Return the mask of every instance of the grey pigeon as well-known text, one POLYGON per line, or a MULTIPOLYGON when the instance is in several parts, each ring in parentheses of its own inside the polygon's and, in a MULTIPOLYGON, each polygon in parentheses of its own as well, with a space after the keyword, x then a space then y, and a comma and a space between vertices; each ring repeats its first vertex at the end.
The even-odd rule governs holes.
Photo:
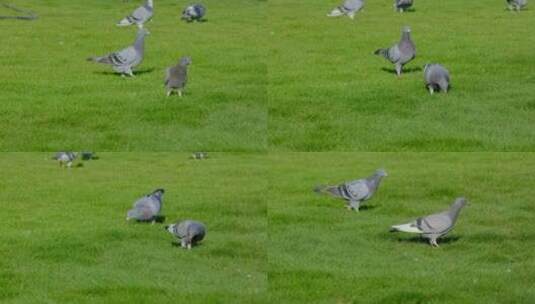
POLYGON ((181 57, 178 64, 172 67, 167 68, 165 81, 164 83, 167 89, 167 96, 170 96, 174 91, 178 92, 178 96, 182 97, 182 92, 187 82, 187 71, 188 67, 192 62, 190 57, 186 56, 181 57))
POLYGON ((207 152, 194 152, 191 157, 193 159, 200 160, 208 158, 207 152))
POLYGON ((507 4, 509 10, 514 10, 519 11, 524 8, 527 4, 527 0, 506 0, 507 4))
POLYGON ((206 232, 205 226, 201 223, 193 220, 186 220, 170 225, 166 226, 165 228, 168 232, 172 234, 181 240, 181 247, 189 249, 194 245, 204 239, 206 232))
POLYGON ((157 218, 162 208, 163 202, 164 189, 157 189, 151 193, 146 195, 135 202, 132 209, 128 211, 126 219, 128 220, 133 219, 140 221, 152 221, 153 225, 157 218))
POLYGON ((375 53, 377 55, 381 55, 395 65, 395 69, 398 76, 401 76, 402 67, 416 57, 416 52, 415 45, 413 42, 410 35, 411 31, 410 27, 404 26, 402 31, 402 35, 400 41, 395 45, 389 48, 385 48, 376 50, 375 53))
POLYGON ((442 65, 438 64, 426 64, 424 68, 424 78, 425 84, 431 94, 435 91, 442 91, 447 93, 450 85, 450 79, 449 72, 442 65))
POLYGON ((394 8, 399 12, 403 12, 410 8, 413 4, 413 0, 395 0, 394 3, 394 8))
POLYGON ((139 29, 137 34, 136 39, 133 45, 116 52, 111 53, 100 57, 91 57, 86 60, 104 64, 111 65, 114 70, 115 71, 122 74, 122 76, 127 75, 134 77, 132 69, 141 63, 143 59, 144 53, 144 46, 145 36, 150 33, 145 29, 139 29))
POLYGON ((319 193, 325 193, 346 200, 348 210, 352 210, 359 211, 361 203, 371 198, 377 190, 381 182, 382 178, 387 176, 386 170, 380 169, 368 178, 355 180, 338 185, 330 186, 319 186, 314 190, 319 193))
POLYGON ((145 4, 139 7, 131 14, 121 20, 116 26, 129 26, 135 24, 140 28, 143 28, 144 23, 152 19, 153 13, 153 0, 147 0, 145 4))
POLYGON ((190 5, 183 10, 181 19, 185 20, 188 22, 197 21, 201 21, 205 15, 206 13, 206 8, 201 4, 192 4, 194 5, 190 5))
POLYGON ((73 152, 59 152, 52 158, 58 161, 60 166, 66 165, 66 166, 70 168, 72 166, 72 162, 76 159, 77 155, 77 153, 73 152))
POLYGON ((345 0, 341 5, 333 9, 327 16, 330 17, 336 17, 344 15, 346 15, 352 19, 353 19, 355 14, 359 11, 361 10, 364 5, 364 0, 345 0))
POLYGON ((405 224, 395 225, 391 227, 390 232, 400 232, 416 233, 429 240, 429 244, 438 248, 437 239, 447 234, 454 227, 460 211, 467 203, 466 199, 462 197, 456 199, 454 203, 451 206, 449 210, 419 218, 414 221, 405 224))

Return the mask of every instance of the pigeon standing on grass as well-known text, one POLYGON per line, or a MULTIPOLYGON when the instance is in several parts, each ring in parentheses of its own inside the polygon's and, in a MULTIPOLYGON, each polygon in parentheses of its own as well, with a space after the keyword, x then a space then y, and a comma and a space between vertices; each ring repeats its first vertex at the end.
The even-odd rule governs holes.
POLYGON ((395 45, 389 48, 385 48, 376 50, 374 54, 383 56, 385 58, 395 65, 395 69, 398 76, 400 76, 404 65, 414 59, 416 55, 415 45, 411 39, 410 32, 411 34, 411 30, 409 26, 405 26, 402 31, 402 35, 400 41, 395 45))
POLYGON ((315 191, 319 193, 325 193, 346 200, 348 210, 354 210, 358 212, 360 207, 361 203, 371 198, 376 192, 383 177, 387 176, 386 170, 379 169, 371 176, 364 179, 360 179, 333 186, 326 186, 322 185, 315 188, 315 191))
POLYGON ((355 14, 359 11, 361 10, 364 5, 364 0, 345 0, 342 5, 339 6, 333 9, 327 16, 330 17, 336 17, 344 15, 346 15, 352 19, 353 19, 355 14))
POLYGON ((162 207, 163 201, 164 189, 157 189, 151 193, 141 198, 134 203, 133 209, 129 210, 126 217, 127 221, 131 219, 134 219, 138 221, 150 221, 154 224, 158 217, 162 207))
POLYGON ((196 221, 190 220, 185 220, 165 227, 166 230, 181 240, 181 247, 184 248, 191 249, 193 244, 194 245, 204 239, 206 232, 205 226, 201 223, 196 221))
POLYGON ((425 84, 431 94, 435 91, 442 91, 447 93, 450 85, 450 79, 449 72, 442 65, 438 64, 426 64, 424 67, 424 76, 425 84))
POLYGON ((145 4, 139 7, 130 15, 121 20, 116 26, 129 26, 135 24, 140 28, 143 28, 144 23, 152 19, 153 13, 153 0, 147 0, 145 4))
POLYGON ((429 240, 430 245, 438 248, 437 239, 447 234, 454 227, 460 211, 467 203, 467 199, 460 197, 455 200, 455 201, 451 206, 449 210, 443 212, 421 217, 410 223, 392 226, 390 230, 392 232, 400 232, 416 233, 429 240))
POLYGON ((64 166, 65 165, 70 168, 72 166, 72 162, 76 159, 77 155, 77 153, 73 152, 59 152, 52 158, 58 161, 60 166, 64 166))
POLYGON ((506 0, 507 4, 509 10, 514 10, 519 11, 524 8, 527 4, 527 0, 506 0))
POLYGON ((178 64, 172 67, 167 68, 165 81, 164 83, 167 89, 167 96, 170 96, 175 90, 180 97, 182 97, 182 92, 187 82, 187 71, 188 67, 192 62, 190 57, 186 56, 181 57, 178 64))
POLYGON ((128 75, 134 77, 132 69, 141 63, 143 59, 144 53, 144 45, 145 37, 150 33, 145 29, 139 29, 137 34, 136 39, 133 45, 119 51, 115 52, 99 57, 91 57, 86 60, 104 64, 111 65, 114 70, 115 71, 123 76, 128 75))
POLYGON ((206 13, 206 8, 201 4, 192 4, 194 5, 190 5, 183 10, 181 19, 185 20, 188 22, 197 21, 201 21, 205 15, 206 13))
POLYGON ((403 12, 410 8, 413 4, 413 0, 395 0, 394 4, 394 8, 395 8, 397 12, 403 12))

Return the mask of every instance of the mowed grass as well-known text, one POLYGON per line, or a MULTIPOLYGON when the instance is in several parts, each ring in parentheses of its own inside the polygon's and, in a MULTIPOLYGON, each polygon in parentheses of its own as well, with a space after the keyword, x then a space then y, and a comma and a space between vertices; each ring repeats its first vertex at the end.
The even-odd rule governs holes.
POLYGON ((0 198, 2 230, 0 239, 0 303, 262 303, 266 301, 267 283, 267 221, 264 191, 266 187, 265 169, 262 165, 262 155, 212 153, 210 159, 201 161, 189 160, 187 154, 121 153, 101 153, 99 160, 86 162, 83 167, 68 169, 61 168, 44 153, 1 153, 0 158, 0 198), (163 224, 132 223, 125 220, 126 212, 135 200, 158 187, 165 187, 163 213, 167 218, 167 223, 180 219, 190 218, 205 222, 208 233, 201 245, 188 251, 174 245, 174 237, 163 229, 163 224))
POLYGON ((520 13, 505 11, 505 1, 486 0, 480 1, 415 1, 414 11, 402 14, 393 12, 392 0, 366 1, 364 11, 357 13, 355 21, 348 18, 327 18, 326 14, 341 2, 336 0, 285 1, 274 0, 269 2, 270 51, 268 58, 269 142, 271 150, 278 151, 525 151, 533 151, 535 144, 533 133, 535 122, 535 54, 533 50, 535 39, 532 30, 535 26, 535 10, 532 5, 520 13), (406 71, 399 80, 393 72, 393 66, 383 58, 372 54, 376 49, 390 46, 399 41, 402 25, 410 25, 418 56, 406 66, 406 71), (450 70, 452 81, 452 88, 449 94, 428 95, 423 82, 423 64, 437 61, 450 70))
POLYGON ((414 153, 291 153, 269 155, 273 168, 269 176, 269 205, 268 209, 269 245, 269 294, 272 303, 528 303, 534 303, 535 257, 533 246, 535 235, 534 212, 535 154, 454 153, 450 154, 414 153), (447 209, 457 196, 466 196, 471 204, 462 210, 456 226, 446 238, 439 240, 440 248, 433 248, 414 235, 388 233, 390 225, 404 223, 417 217, 447 209), (367 176, 380 167, 385 167, 388 173, 376 195, 360 213, 346 211, 343 201, 315 194, 312 190, 316 184, 333 184, 367 176))
MULTIPOLYGON (((179 151, 200 150, 223 151, 256 151, 265 149, 267 135, 266 80, 266 2, 249 0, 203 1, 207 8, 207 22, 189 24, 180 20, 181 11, 189 2, 170 0, 155 0, 155 17, 146 26, 152 34, 147 37, 144 62, 138 67, 137 77, 125 80, 113 73, 110 67, 85 61, 87 57, 119 50, 134 43, 137 27, 119 28, 114 25, 144 1, 101 0, 90 1, 46 0, 48 1, 9 1, 13 5, 35 11, 40 17, 35 21, 0 20, 1 49, 0 100, 1 106, 0 151, 49 151, 67 149, 79 150, 86 149, 113 151, 179 151), (179 56, 190 55, 194 63, 190 66, 189 81, 184 98, 166 98, 163 83, 166 67, 177 64, 179 56)), ((14 15, 12 11, 0 7, 0 15, 14 15)))

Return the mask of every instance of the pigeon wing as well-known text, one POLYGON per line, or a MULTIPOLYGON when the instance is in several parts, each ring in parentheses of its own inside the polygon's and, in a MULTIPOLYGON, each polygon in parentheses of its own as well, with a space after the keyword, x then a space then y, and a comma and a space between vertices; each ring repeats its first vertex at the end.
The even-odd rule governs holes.
POLYGON ((424 217, 418 218, 415 222, 417 227, 424 233, 438 234, 446 232, 452 227, 452 221, 450 217, 445 213, 440 213, 438 214, 431 215, 424 217))

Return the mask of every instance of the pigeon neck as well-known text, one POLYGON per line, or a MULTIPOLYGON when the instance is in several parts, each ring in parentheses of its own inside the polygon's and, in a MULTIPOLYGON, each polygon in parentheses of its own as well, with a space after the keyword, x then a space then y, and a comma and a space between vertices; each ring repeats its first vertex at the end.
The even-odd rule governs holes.
POLYGON ((449 211, 449 215, 453 222, 455 222, 461 209, 462 209, 463 205, 458 204, 454 204, 450 209, 449 211))
POLYGON ((410 32, 403 32, 402 34, 401 41, 409 41, 410 39, 410 32))
POLYGON ((152 8, 153 6, 153 0, 147 0, 146 5, 152 8))
POLYGON ((143 34, 138 34, 134 45, 135 49, 139 51, 143 51, 144 49, 144 42, 145 34, 141 33, 143 34))
POLYGON ((377 188, 377 187, 381 180, 382 176, 377 174, 375 174, 371 176, 369 180, 370 180, 371 186, 373 189, 377 188))

